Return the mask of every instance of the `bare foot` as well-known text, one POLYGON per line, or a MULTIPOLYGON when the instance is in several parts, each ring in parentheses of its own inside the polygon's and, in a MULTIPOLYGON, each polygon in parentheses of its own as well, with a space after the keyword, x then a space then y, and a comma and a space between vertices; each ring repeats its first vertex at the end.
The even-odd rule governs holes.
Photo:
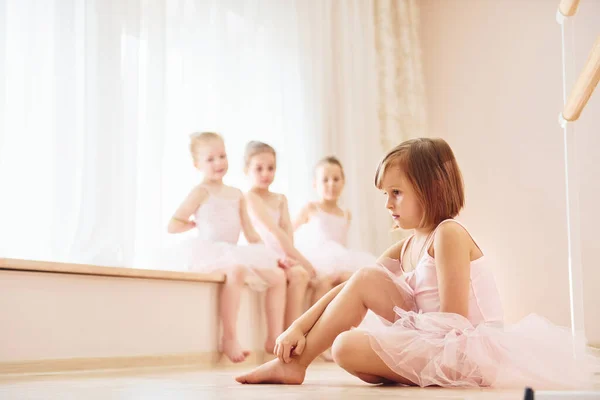
POLYGON ((269 354, 273 354, 274 352, 275 343, 276 343, 275 339, 273 339, 267 338, 267 339, 265 342, 264 348, 266 353, 269 354))
POLYGON ((243 362, 250 354, 250 352, 242 349, 238 341, 234 339, 222 339, 222 351, 232 362, 236 363, 243 362))
POLYGON ((303 383, 305 377, 306 368, 293 360, 287 364, 283 363, 279 359, 275 359, 260 366, 247 374, 236 377, 237 382, 245 384, 281 384, 298 385, 303 383))

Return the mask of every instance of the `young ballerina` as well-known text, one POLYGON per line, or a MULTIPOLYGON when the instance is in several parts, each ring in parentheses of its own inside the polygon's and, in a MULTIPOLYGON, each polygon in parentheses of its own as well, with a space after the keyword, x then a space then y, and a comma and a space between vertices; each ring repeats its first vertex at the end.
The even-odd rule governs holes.
POLYGON ((194 188, 175 212, 168 226, 169 233, 181 233, 197 228, 197 237, 190 241, 188 266, 190 270, 208 272, 222 269, 226 275, 226 280, 220 295, 220 315, 223 330, 221 342, 222 351, 232 362, 242 362, 250 353, 242 349, 238 341, 236 325, 240 302, 240 294, 245 283, 257 290, 266 290, 266 310, 268 334, 264 349, 272 354, 276 337, 283 331, 283 319, 286 291, 286 280, 284 271, 278 267, 278 256, 262 244, 249 219, 244 198, 240 190, 223 184, 223 179, 228 169, 228 162, 223 139, 217 133, 205 132, 191 135, 190 150, 196 168, 204 175, 201 183, 194 188), (237 246, 241 230, 250 244, 246 246, 237 246))
POLYGON ((585 387, 592 382, 590 365, 585 360, 584 343, 574 346, 569 330, 555 326, 540 316, 530 315, 516 325, 504 327, 501 303, 492 272, 488 268, 482 251, 464 227, 453 219, 463 207, 464 198, 462 177, 452 151, 446 142, 440 139, 415 139, 400 144, 384 158, 377 169, 375 184, 386 195, 386 206, 396 224, 405 229, 414 229, 414 235, 387 250, 379 260, 380 266, 363 268, 323 297, 278 338, 275 350, 278 358, 236 379, 242 383, 273 383, 300 384, 304 380, 306 368, 318 355, 332 344, 335 363, 367 383, 399 383, 405 385, 459 387, 585 387), (389 323, 362 329, 355 329, 369 308, 389 323))
POLYGON ((254 225, 262 240, 285 261, 281 264, 285 271, 288 282, 285 317, 284 323, 286 328, 303 313, 307 288, 311 278, 315 276, 315 271, 310 262, 293 246, 293 232, 286 197, 282 194, 271 192, 269 188, 275 178, 276 164, 276 151, 267 144, 256 141, 252 141, 247 144, 245 152, 245 172, 251 182, 252 186, 246 196, 249 214, 254 225))
POLYGON ((301 211, 294 224, 297 248, 303 253, 314 266, 317 271, 318 279, 316 283, 312 302, 315 302, 336 285, 349 279, 352 274, 361 267, 376 264, 376 257, 368 253, 351 250, 346 247, 349 228, 351 223, 351 216, 350 212, 341 208, 338 203, 345 184, 345 177, 343 167, 337 158, 330 156, 319 161, 315 169, 315 187, 318 197, 317 201, 308 203, 301 211))

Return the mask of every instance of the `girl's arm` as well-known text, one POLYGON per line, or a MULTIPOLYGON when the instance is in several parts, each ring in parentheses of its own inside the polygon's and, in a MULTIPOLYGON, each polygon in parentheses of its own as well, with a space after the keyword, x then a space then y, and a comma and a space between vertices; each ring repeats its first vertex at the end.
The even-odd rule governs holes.
POLYGON ((377 260, 377 264, 381 265, 385 267, 393 273, 397 275, 401 274, 402 270, 400 262, 402 248, 407 239, 403 239, 389 247, 377 260))
POLYGON ((263 200, 257 195, 253 193, 248 193, 246 196, 248 206, 248 210, 254 215, 256 219, 266 227, 268 231, 272 233, 287 256, 293 258, 300 263, 303 267, 307 269, 310 274, 314 277, 314 269, 311 264, 293 245, 292 241, 286 232, 282 229, 273 221, 271 216, 269 215, 263 200))
POLYGON ((263 243, 260 237, 256 231, 249 217, 246 202, 244 195, 240 193, 241 198, 240 201, 240 218, 243 232, 245 237, 248 242, 254 244, 259 243, 263 243))
POLYGON ((436 231, 433 245, 439 290, 440 298, 440 311, 443 312, 459 314, 467 318, 469 310, 468 306, 470 279, 470 266, 471 250, 474 242, 468 233, 458 223, 443 223, 436 231))
POLYGON ((208 196, 208 191, 200 185, 192 189, 192 190, 173 215, 167 227, 169 233, 182 233, 194 228, 196 224, 190 217, 206 200, 208 196))
POLYGON ((345 281, 330 290, 327 294, 322 297, 311 307, 295 321, 291 325, 290 329, 298 329, 304 334, 309 332, 320 317, 329 304, 338 294, 342 290, 346 283, 345 281))
POLYGON ((285 195, 281 195, 282 199, 280 206, 280 228, 288 235, 293 245, 293 234, 294 230, 289 211, 287 199, 285 195))
POLYGON ((295 220, 293 224, 293 228, 295 232, 301 225, 305 224, 309 221, 310 215, 314 208, 314 206, 312 203, 308 203, 307 205, 302 208, 299 214, 295 220))

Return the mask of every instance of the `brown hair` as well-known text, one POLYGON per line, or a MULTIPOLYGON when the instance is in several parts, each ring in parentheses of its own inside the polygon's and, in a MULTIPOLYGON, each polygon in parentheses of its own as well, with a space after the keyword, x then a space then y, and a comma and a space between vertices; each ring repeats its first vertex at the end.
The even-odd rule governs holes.
POLYGON ((343 178, 345 181, 345 176, 344 169, 339 159, 334 156, 327 156, 318 161, 318 162, 315 167, 315 172, 321 166, 327 164, 336 165, 340 168, 342 176, 342 180, 343 178))
POLYGON ((272 153, 276 159, 276 153, 275 149, 271 146, 265 143, 258 141, 251 141, 247 143, 245 148, 244 159, 244 164, 245 168, 248 168, 252 157, 262 153, 272 153))
POLYGON ((194 162, 197 162, 197 157, 198 149, 202 146, 211 141, 218 140, 223 141, 222 136, 216 133, 212 132, 195 132, 190 135, 190 142, 189 146, 190 152, 194 162))
POLYGON ((392 167, 397 167, 404 172, 410 183, 415 189, 418 199, 425 212, 420 227, 435 226, 446 219, 456 217, 465 204, 463 177, 453 152, 447 142, 442 139, 419 138, 406 141, 394 148, 382 159, 377 168, 375 176, 375 186, 381 190, 382 179, 385 173, 392 167))

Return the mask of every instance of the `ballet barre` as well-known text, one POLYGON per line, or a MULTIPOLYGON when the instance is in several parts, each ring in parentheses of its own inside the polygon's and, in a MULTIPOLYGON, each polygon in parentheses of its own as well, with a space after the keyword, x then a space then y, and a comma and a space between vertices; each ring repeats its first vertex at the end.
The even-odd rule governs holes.
MULTIPOLYGON (((563 109, 559 116, 559 122, 562 127, 564 136, 564 163, 565 167, 568 261, 568 267, 570 298, 571 326, 574 343, 577 337, 585 338, 584 309, 583 300, 583 277, 581 257, 579 202, 579 190, 576 171, 574 150, 575 146, 575 136, 573 131, 568 128, 568 122, 576 121, 580 116, 600 79, 600 35, 596 40, 586 62, 567 98, 567 61, 573 58, 572 47, 566 39, 566 21, 577 13, 580 0, 561 0, 556 15, 556 20, 561 25, 562 41, 563 91, 563 109)), ((596 391, 544 391, 536 392, 531 388, 526 388, 524 395, 524 400, 555 400, 596 399, 600 394, 596 391)))
POLYGON ((585 107, 595 88, 600 80, 600 36, 598 36, 590 53, 587 61, 572 89, 562 112, 562 118, 567 121, 571 122, 575 121, 579 118, 582 111, 585 107))
POLYGON ((567 17, 571 17, 575 15, 578 9, 579 4, 580 0, 562 0, 559 5, 558 10, 563 16, 567 17))

